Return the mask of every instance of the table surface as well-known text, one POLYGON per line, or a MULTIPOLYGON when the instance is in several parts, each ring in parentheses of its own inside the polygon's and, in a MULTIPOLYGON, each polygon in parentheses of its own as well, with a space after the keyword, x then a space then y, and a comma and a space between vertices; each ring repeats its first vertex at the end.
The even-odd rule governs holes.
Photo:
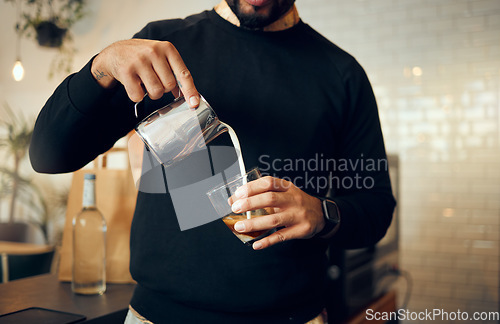
POLYGON ((43 245, 28 243, 16 242, 4 241, 0 241, 0 253, 15 254, 34 254, 46 252, 50 251, 54 249, 54 247, 49 245, 43 245))
POLYGON ((134 284, 107 284, 107 291, 101 296, 97 295, 89 296, 72 294, 70 283, 60 282, 55 274, 47 274, 39 276, 11 281, 0 285, 0 315, 13 312, 31 307, 40 307, 60 311, 79 314, 86 316, 88 320, 98 319, 117 312, 122 312, 127 309, 135 286, 134 284))

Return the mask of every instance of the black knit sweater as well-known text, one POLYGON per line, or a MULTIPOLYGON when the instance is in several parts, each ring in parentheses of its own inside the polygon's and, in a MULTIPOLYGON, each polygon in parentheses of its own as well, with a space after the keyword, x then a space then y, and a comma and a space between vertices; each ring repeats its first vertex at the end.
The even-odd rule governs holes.
MULTIPOLYGON (((341 228, 330 242, 342 247, 359 247, 372 244, 383 236, 389 224, 394 206, 388 174, 384 164, 385 152, 375 99, 367 77, 355 59, 302 22, 287 30, 276 32, 255 32, 236 27, 221 18, 212 10, 183 19, 152 22, 134 37, 171 41, 176 46, 193 76, 196 86, 218 114, 219 118, 234 128, 240 140, 246 166, 258 166, 266 173, 291 180, 309 194, 332 197, 338 204, 342 218, 341 228)), ((131 233, 131 272, 138 285, 131 303, 139 313, 155 323, 303 323, 318 314, 323 307, 322 292, 325 275, 325 250, 327 242, 318 238, 290 241, 256 252, 239 242, 220 220, 187 231, 180 231, 169 195, 139 192, 131 233)), ((133 105, 120 85, 110 90, 102 89, 90 74, 90 62, 81 71, 68 77, 56 90, 42 110, 37 120, 30 150, 31 163, 36 171, 50 173, 70 172, 80 168, 110 147, 133 128, 138 121, 133 114, 133 105)), ((142 114, 146 114, 155 108, 151 105, 142 114)))

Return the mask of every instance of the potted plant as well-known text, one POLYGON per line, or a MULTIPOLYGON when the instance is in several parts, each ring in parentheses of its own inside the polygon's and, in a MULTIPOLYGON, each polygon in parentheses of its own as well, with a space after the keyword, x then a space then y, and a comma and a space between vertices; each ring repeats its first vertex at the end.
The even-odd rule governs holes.
POLYGON ((48 78, 52 78, 56 72, 69 73, 72 67, 73 57, 76 51, 72 43, 71 27, 84 16, 84 8, 87 0, 3 0, 16 4, 19 12, 15 29, 19 36, 22 36, 36 40, 40 46, 58 49, 58 55, 53 59, 48 78))
POLYGON ((16 31, 21 35, 31 38, 35 38, 40 46, 58 48, 62 46, 65 39, 70 39, 69 29, 79 20, 85 15, 83 11, 86 0, 4 0, 13 3, 20 1, 22 10, 20 14, 20 20, 16 25, 16 31))
POLYGON ((25 241, 29 236, 29 223, 40 229, 46 243, 50 243, 50 225, 56 221, 55 217, 60 216, 66 204, 67 192, 57 192, 51 188, 40 189, 30 178, 23 175, 21 166, 27 155, 33 132, 33 125, 21 113, 15 114, 9 106, 5 104, 5 113, 6 117, 0 120, 0 149, 4 154, 3 158, 4 164, 0 165, 0 200, 8 200, 8 221, 0 224, 0 239, 14 241, 25 241))
POLYGON ((27 153, 33 132, 33 126, 24 118, 22 114, 17 115, 6 105, 5 110, 8 117, 4 120, 0 121, 0 126, 8 132, 4 137, 0 138, 0 147, 4 147, 7 157, 13 159, 13 164, 12 168, 4 167, 0 167, 0 172, 5 177, 10 178, 10 191, 11 197, 9 206, 9 221, 11 224, 14 220, 17 198, 20 189, 27 185, 30 181, 22 177, 20 173, 20 166, 27 153))
POLYGON ((2 224, 0 232, 4 240, 22 241, 26 236, 28 232, 28 228, 27 224, 15 222, 16 209, 19 192, 23 190, 30 182, 20 175, 20 169, 21 163, 27 152, 33 131, 31 127, 22 116, 16 116, 8 106, 4 107, 8 118, 4 120, 0 121, 0 126, 5 130, 6 134, 0 138, 0 147, 5 151, 6 159, 13 164, 12 167, 0 166, 1 185, 0 198, 9 198, 9 215, 7 224, 2 224))

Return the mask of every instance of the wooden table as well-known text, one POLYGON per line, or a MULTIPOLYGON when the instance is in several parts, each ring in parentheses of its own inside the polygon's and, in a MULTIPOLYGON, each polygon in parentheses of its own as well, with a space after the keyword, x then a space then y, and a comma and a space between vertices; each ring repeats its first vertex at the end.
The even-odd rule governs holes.
POLYGON ((55 248, 49 245, 43 245, 28 243, 15 242, 5 241, 0 241, 0 253, 13 254, 34 254, 48 252, 55 248))
POLYGON ((108 284, 106 292, 101 296, 97 295, 91 296, 76 295, 72 293, 70 283, 63 283, 58 280, 55 274, 49 274, 8 282, 0 285, 0 315, 32 307, 38 307, 84 315, 88 318, 86 323, 102 324, 123 323, 135 284, 108 284))

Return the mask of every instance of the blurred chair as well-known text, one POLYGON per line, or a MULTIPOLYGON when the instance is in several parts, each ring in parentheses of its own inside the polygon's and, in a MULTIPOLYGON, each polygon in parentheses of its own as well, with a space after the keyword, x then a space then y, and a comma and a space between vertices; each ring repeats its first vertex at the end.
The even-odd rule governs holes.
POLYGON ((0 225, 0 241, 19 242, 39 244, 43 243, 44 239, 40 229, 31 224, 27 223, 19 222, 15 222, 11 223, 7 222, 3 223, 3 221, 0 225))
POLYGON ((38 253, 28 254, 19 254, 1 253, 0 264, 0 276, 1 282, 5 282, 22 278, 39 275, 51 272, 55 253, 55 249, 53 247, 51 250, 38 253))
POLYGON ((29 229, 29 225, 26 223, 0 223, 0 240, 6 241, 17 242, 26 242, 28 235, 29 229))

